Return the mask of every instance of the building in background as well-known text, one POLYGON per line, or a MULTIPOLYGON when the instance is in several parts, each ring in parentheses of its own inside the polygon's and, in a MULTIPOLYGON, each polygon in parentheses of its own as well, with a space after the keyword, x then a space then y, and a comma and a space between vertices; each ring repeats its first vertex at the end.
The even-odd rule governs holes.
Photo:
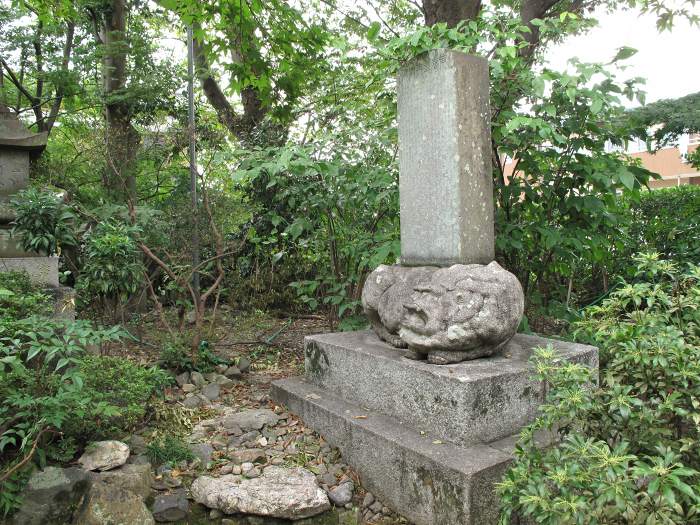
POLYGON ((644 141, 637 141, 628 145, 627 152, 632 157, 641 159, 642 164, 646 169, 660 175, 662 179, 649 181, 652 189, 689 184, 700 185, 700 172, 688 163, 685 159, 686 155, 696 150, 700 144, 700 133, 681 135, 675 144, 662 148, 657 151, 648 151, 644 141))

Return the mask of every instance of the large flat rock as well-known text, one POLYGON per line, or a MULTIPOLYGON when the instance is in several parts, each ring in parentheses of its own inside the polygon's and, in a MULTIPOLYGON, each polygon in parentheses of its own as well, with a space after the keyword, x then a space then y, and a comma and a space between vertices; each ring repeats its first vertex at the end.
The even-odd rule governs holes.
POLYGON ((316 335, 305 338, 305 355, 306 377, 309 382, 352 404, 392 417, 398 421, 408 423, 416 431, 428 431, 441 439, 463 446, 492 442, 516 433, 534 418, 543 399, 542 385, 532 379, 533 369, 528 361, 536 347, 552 345, 563 359, 598 368, 598 355, 595 347, 519 334, 514 337, 501 355, 450 365, 435 365, 402 357, 405 352, 381 341, 372 331, 360 331, 316 335))
POLYGON ((417 525, 467 525, 496 524, 498 516, 498 504, 493 484, 501 478, 512 457, 500 443, 462 447, 439 440, 435 433, 427 432, 421 434, 397 419, 345 402, 327 391, 298 378, 275 381, 272 386, 273 398, 303 419, 305 424, 315 429, 330 443, 340 449, 344 460, 359 472, 363 484, 382 501, 417 525))

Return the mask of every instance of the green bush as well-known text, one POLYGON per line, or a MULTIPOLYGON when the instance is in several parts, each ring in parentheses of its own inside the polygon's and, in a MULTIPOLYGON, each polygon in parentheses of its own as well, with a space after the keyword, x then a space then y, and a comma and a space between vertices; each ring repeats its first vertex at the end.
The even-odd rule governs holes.
POLYGON ((162 348, 160 356, 160 364, 165 368, 179 373, 186 371, 198 371, 204 373, 212 372, 216 366, 221 364, 230 365, 230 361, 222 358, 213 353, 207 341, 201 341, 195 361, 192 357, 192 352, 188 345, 184 339, 167 342, 162 348))
POLYGON ((503 525, 517 514, 538 523, 559 524, 637 524, 658 523, 677 524, 700 523, 700 295, 700 266, 690 265, 687 270, 654 254, 635 258, 638 264, 634 282, 624 284, 599 306, 589 308, 574 328, 576 339, 599 345, 601 359, 600 384, 594 388, 590 371, 581 365, 558 363, 551 348, 538 350, 535 361, 538 378, 548 385, 548 395, 540 417, 524 431, 515 462, 500 485, 503 525), (534 444, 535 432, 558 429, 562 438, 561 444, 541 451, 534 444))
POLYGON ((68 437, 73 437, 81 442, 122 437, 127 432, 133 431, 145 418, 151 397, 172 381, 171 377, 164 371, 154 367, 146 368, 124 358, 103 356, 84 356, 78 366, 78 371, 84 379, 83 394, 92 401, 92 406, 99 407, 105 405, 117 408, 111 416, 104 417, 98 408, 94 415, 89 409, 83 418, 71 419, 64 428, 64 434, 68 437))
POLYGON ((24 250, 33 251, 47 255, 60 255, 62 247, 74 247, 78 244, 75 232, 76 215, 56 192, 44 191, 33 188, 22 191, 11 201, 17 215, 14 224, 13 233, 19 234, 24 250))
POLYGON ((48 315, 51 311, 52 306, 51 301, 51 297, 44 293, 37 287, 31 283, 29 276, 26 272, 0 272, 0 323, 4 320, 16 320, 25 318, 35 314, 48 315))
POLYGON ((99 222, 84 238, 83 265, 76 284, 76 288, 82 301, 88 303, 95 299, 100 300, 105 308, 109 307, 112 312, 112 318, 116 320, 120 307, 129 297, 137 292, 139 285, 143 280, 143 266, 140 252, 135 239, 138 228, 119 222, 99 222))
POLYGON ((147 455, 152 464, 158 465, 165 464, 174 465, 182 461, 191 461, 194 457, 193 453, 185 442, 177 436, 168 435, 161 439, 153 441, 147 445, 147 455))

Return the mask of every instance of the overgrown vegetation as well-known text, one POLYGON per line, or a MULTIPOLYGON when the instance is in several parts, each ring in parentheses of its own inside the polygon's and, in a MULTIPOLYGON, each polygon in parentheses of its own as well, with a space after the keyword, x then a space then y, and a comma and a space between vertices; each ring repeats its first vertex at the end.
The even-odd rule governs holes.
POLYGON ((513 467, 509 470, 500 486, 503 507, 502 524, 510 523, 511 517, 518 516, 547 524, 697 523, 700 518, 700 447, 700 402, 700 266, 693 264, 686 267, 650 254, 637 257, 638 266, 633 280, 616 290, 600 305, 589 308, 581 321, 575 324, 573 333, 577 340, 592 343, 600 347, 600 378, 592 377, 590 370, 579 364, 561 364, 551 349, 540 349, 535 360, 537 375, 547 386, 547 398, 540 417, 524 431, 513 467), (562 442, 546 450, 535 446, 535 434, 541 430, 558 431, 562 442))
POLYGON ((29 283, 26 274, 0 273, 3 313, 0 323, 0 420, 0 513, 7 514, 16 507, 27 472, 36 464, 43 465, 50 461, 70 461, 89 440, 119 437, 135 428, 144 419, 150 397, 171 380, 163 371, 143 368, 126 359, 87 355, 87 350, 118 341, 124 335, 120 328, 97 329, 88 321, 70 321, 51 319, 45 316, 51 311, 48 299, 29 283))

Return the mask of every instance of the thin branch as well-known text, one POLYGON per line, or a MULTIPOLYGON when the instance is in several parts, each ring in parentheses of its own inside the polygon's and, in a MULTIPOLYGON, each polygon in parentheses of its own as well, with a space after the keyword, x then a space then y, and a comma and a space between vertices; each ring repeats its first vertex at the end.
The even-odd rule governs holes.
POLYGON ((58 433, 57 431, 48 427, 45 427, 38 433, 33 442, 32 447, 29 453, 18 463, 4 473, 0 478, 0 483, 2 483, 10 477, 15 472, 22 467, 32 459, 37 450, 40 439, 44 433, 49 432, 54 433, 58 433))

